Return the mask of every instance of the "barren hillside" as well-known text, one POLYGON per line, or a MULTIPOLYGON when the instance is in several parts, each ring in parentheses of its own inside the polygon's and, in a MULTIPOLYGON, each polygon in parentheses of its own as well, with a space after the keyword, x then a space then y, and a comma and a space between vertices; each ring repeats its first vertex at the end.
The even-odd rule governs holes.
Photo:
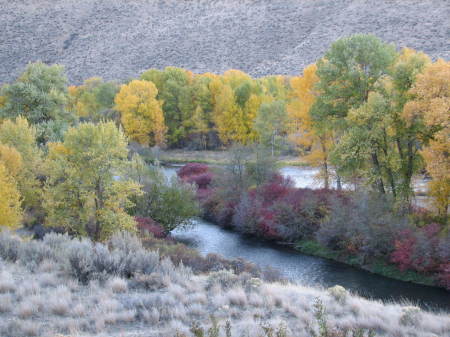
POLYGON ((221 0, 15 0, 0 0, 0 20, 2 27, 0 38, 0 83, 14 79, 28 62, 38 60, 65 65, 71 82, 78 83, 89 76, 100 75, 107 79, 125 79, 151 67, 161 68, 170 65, 184 67, 196 72, 221 72, 230 68, 241 69, 255 76, 271 74, 297 74, 304 66, 320 58, 333 40, 358 32, 373 33, 387 41, 425 51, 434 58, 450 59, 449 37, 450 33, 450 2, 445 0, 221 0))

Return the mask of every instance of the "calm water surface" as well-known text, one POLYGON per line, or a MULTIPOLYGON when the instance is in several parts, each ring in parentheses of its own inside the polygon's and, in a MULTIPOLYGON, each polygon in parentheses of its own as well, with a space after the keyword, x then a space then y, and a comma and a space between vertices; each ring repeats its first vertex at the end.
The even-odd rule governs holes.
MULTIPOLYGON (((438 309, 450 311, 450 292, 442 289, 418 285, 406 282, 398 281, 377 275, 340 263, 299 253, 287 247, 276 245, 253 239, 232 231, 227 230, 202 220, 196 220, 196 226, 185 231, 176 230, 172 233, 174 237, 197 249, 201 254, 216 253, 228 258, 242 258, 263 267, 268 266, 279 270, 282 275, 295 282, 306 285, 328 287, 338 284, 362 296, 377 299, 401 301, 405 300, 429 309, 438 309)), ((293 167, 288 167, 281 170, 283 174, 291 176, 296 186, 318 188, 318 184, 314 180, 315 173, 313 169, 309 169, 293 167)), ((176 167, 165 168, 166 176, 176 175, 176 167)))

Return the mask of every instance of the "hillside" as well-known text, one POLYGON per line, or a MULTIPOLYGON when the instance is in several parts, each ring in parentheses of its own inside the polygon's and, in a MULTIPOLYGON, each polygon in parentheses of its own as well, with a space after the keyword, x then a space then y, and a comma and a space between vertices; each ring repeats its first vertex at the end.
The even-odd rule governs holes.
POLYGON ((356 33, 373 33, 387 41, 425 51, 434 58, 441 57, 449 60, 448 34, 450 27, 450 3, 445 0, 385 0, 375 1, 365 0, 253 0, 135 0, 131 1, 111 0, 24 0, 12 1, 0 0, 2 31, 0 35, 0 83, 12 80, 22 71, 27 62, 41 60, 50 63, 65 64, 71 83, 78 83, 90 76, 101 76, 107 79, 126 79, 152 67, 160 68, 171 65, 187 68, 195 72, 221 72, 230 68, 241 69, 255 76, 271 74, 296 74, 305 66, 321 56, 332 42, 341 37, 356 33))

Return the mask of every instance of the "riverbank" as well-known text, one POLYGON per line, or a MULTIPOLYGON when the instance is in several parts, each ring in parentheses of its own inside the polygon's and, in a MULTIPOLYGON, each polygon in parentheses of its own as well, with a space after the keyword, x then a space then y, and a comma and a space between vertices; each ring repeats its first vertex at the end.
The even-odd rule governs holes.
POLYGON ((380 275, 398 280, 436 287, 450 288, 450 272, 447 257, 440 247, 447 247, 449 240, 443 226, 438 224, 431 214, 424 210, 414 211, 406 216, 397 212, 389 200, 372 195, 353 192, 308 188, 299 188, 292 185, 292 181, 276 174, 259 185, 248 184, 248 189, 237 193, 238 187, 232 176, 217 175, 217 171, 210 171, 206 165, 198 164, 188 164, 178 171, 179 176, 187 182, 196 183, 199 188, 197 194, 203 210, 203 218, 225 228, 230 228, 259 239, 287 243, 295 243, 296 249, 303 253, 336 261, 380 275), (213 179, 216 183, 208 187, 213 179))
POLYGON ((361 261, 360 257, 343 252, 337 252, 329 249, 312 240, 302 240, 304 241, 299 241, 292 245, 293 248, 303 254, 311 255, 346 264, 372 273, 378 275, 405 282, 410 282, 416 284, 424 285, 439 288, 443 288, 438 285, 434 279, 426 275, 410 270, 402 271, 396 266, 380 259, 367 263, 361 261))
MULTIPOLYGON (((161 163, 166 165, 171 164, 178 164, 197 163, 213 165, 226 165, 229 161, 229 151, 199 151, 177 150, 164 150, 166 151, 159 151, 158 158, 161 163)), ((309 166, 301 157, 295 156, 277 156, 276 161, 279 166, 309 166)))

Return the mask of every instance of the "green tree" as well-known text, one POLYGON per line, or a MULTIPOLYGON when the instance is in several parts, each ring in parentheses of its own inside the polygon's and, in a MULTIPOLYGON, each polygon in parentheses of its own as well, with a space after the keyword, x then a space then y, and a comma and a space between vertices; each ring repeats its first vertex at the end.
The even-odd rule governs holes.
POLYGON ((282 138, 286 133, 287 129, 287 115, 285 101, 276 101, 268 103, 263 103, 260 108, 254 124, 254 129, 258 132, 261 142, 267 146, 270 146, 272 156, 274 156, 274 152, 279 145, 282 138))
POLYGON ((72 116, 64 109, 67 102, 67 79, 64 73, 64 67, 59 65, 53 65, 49 66, 41 62, 29 63, 25 70, 14 83, 6 85, 2 88, 2 94, 5 98, 6 102, 0 110, 0 118, 14 118, 21 115, 27 119, 30 123, 35 124, 61 119, 66 120, 70 120, 72 116))
MULTIPOLYGON (((351 109, 357 109, 369 100, 369 95, 379 78, 387 74, 396 56, 395 47, 384 42, 372 35, 358 34, 335 41, 323 58, 317 62, 317 75, 319 80, 316 86, 318 96, 311 110, 312 118, 320 130, 333 130, 333 144, 339 144, 341 138, 347 131, 347 115, 351 109)), ((340 188, 340 175, 344 174, 351 177, 359 173, 353 170, 354 166, 350 165, 339 167, 340 162, 336 162, 338 179, 338 188, 340 188)), ((371 158, 374 166, 378 166, 379 159, 376 154, 371 158)), ((384 188, 378 179, 379 190, 384 188)))
POLYGON ((46 184, 44 205, 47 211, 46 225, 64 227, 69 231, 79 235, 88 235, 95 240, 101 240, 105 239, 118 230, 135 230, 134 219, 126 213, 126 209, 132 207, 131 196, 141 193, 140 185, 134 181, 124 178, 125 172, 129 165, 126 136, 111 122, 102 122, 98 124, 84 123, 75 128, 70 128, 65 135, 63 143, 50 143, 47 164, 49 177, 46 184))
POLYGON ((193 74, 183 69, 174 67, 167 67, 162 71, 151 69, 145 72, 141 76, 142 80, 153 82, 158 90, 157 99, 163 103, 162 107, 164 115, 165 122, 167 126, 167 138, 169 146, 175 146, 180 144, 189 132, 190 121, 195 110, 195 107, 192 101, 192 82, 193 74))
POLYGON ((113 116, 112 110, 114 106, 114 98, 119 89, 119 85, 114 82, 104 82, 100 77, 94 77, 84 81, 83 85, 77 86, 70 86, 68 89, 69 96, 68 103, 68 109, 84 120, 97 122, 102 120, 109 119, 113 116))
POLYGON ((138 155, 134 155, 131 161, 130 169, 127 172, 127 176, 142 185, 143 194, 137 196, 133 199, 135 205, 132 209, 135 214, 144 217, 149 217, 161 224, 167 234, 176 228, 183 228, 193 224, 193 218, 199 214, 199 206, 196 197, 195 189, 192 185, 183 183, 176 176, 171 179, 167 178, 158 166, 148 166, 138 155))

